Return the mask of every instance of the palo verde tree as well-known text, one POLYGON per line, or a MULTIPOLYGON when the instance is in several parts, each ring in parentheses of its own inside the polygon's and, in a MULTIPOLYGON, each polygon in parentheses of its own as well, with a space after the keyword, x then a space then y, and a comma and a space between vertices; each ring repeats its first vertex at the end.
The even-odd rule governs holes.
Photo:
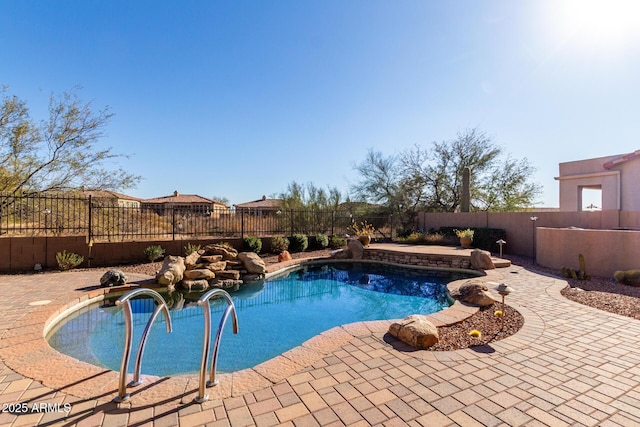
POLYGON ((86 103, 79 100, 74 89, 59 96, 52 95, 49 102, 48 117, 38 122, 31 118, 26 102, 13 95, 8 95, 5 87, 0 92, 0 192, 7 197, 30 194, 35 192, 64 191, 84 187, 94 190, 102 189, 119 190, 133 187, 141 178, 121 169, 112 170, 105 167, 106 162, 123 156, 112 153, 111 148, 100 148, 97 143, 104 135, 105 128, 112 116, 107 108, 95 111, 90 102, 86 103))
POLYGON ((516 160, 507 155, 483 132, 473 129, 458 134, 456 139, 442 142, 434 142, 431 147, 416 146, 397 155, 386 157, 381 153, 370 150, 366 159, 354 167, 361 179, 352 187, 353 193, 361 199, 386 205, 390 212, 399 213, 403 225, 412 226, 419 211, 440 212, 457 212, 460 208, 462 193, 462 174, 465 166, 471 169, 471 211, 511 211, 531 207, 541 187, 530 180, 534 169, 526 159, 516 160))

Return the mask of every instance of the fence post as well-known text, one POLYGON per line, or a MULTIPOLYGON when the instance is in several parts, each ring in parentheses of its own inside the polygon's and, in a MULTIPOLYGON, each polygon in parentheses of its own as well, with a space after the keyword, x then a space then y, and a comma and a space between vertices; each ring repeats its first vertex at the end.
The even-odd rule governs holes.
POLYGON ((331 224, 331 235, 334 235, 334 231, 335 215, 335 211, 332 211, 331 224))
POLYGON ((243 207, 241 210, 241 239, 244 239, 244 216, 245 210, 243 207))
POLYGON ((92 195, 89 195, 88 206, 88 238, 87 242, 91 242, 92 240, 92 195))
POLYGON ((393 243, 393 214, 391 214, 389 215, 390 227, 390 239, 393 243))
POLYGON ((172 215, 172 240, 175 240, 175 210, 173 205, 171 205, 172 215))
POLYGON ((291 232, 290 236, 293 236, 294 234, 294 210, 292 209, 290 210, 291 218, 291 232))

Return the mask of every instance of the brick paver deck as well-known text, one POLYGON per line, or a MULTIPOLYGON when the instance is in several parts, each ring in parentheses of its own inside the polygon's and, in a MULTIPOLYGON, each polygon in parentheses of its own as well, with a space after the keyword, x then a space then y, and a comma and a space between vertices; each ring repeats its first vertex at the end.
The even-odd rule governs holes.
MULTIPOLYGON (((390 322, 365 322, 336 328, 271 361, 250 370, 221 375, 221 385, 208 391, 215 397, 203 405, 192 403, 198 389, 196 377, 150 378, 138 389, 131 389, 132 401, 119 405, 112 401, 117 392, 117 374, 64 357, 43 344, 43 327, 52 314, 102 291, 94 288, 103 271, 0 276, 0 406, 0 426, 62 425, 67 426, 308 426, 374 425, 397 426, 542 426, 587 425, 620 426, 640 425, 640 322, 573 303, 559 295, 566 282, 514 266, 491 271, 482 279, 507 283, 516 290, 506 301, 525 316, 525 327, 514 336, 475 350, 469 349, 452 352, 412 351, 383 335, 390 322)), ((131 274, 130 281, 145 279, 131 274)))

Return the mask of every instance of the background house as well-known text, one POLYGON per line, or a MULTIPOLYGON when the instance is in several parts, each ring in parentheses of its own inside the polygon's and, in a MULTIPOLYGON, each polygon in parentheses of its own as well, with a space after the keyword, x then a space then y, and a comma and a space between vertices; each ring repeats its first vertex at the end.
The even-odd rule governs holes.
POLYGON ((147 210, 151 210, 159 215, 172 214, 179 215, 216 216, 229 213, 229 206, 223 203, 197 195, 181 194, 177 191, 174 191, 173 195, 143 200, 142 205, 143 209, 147 210))
POLYGON ((257 200, 233 205, 236 210, 236 214, 240 214, 265 217, 280 210, 282 206, 282 199, 269 199, 263 194, 262 198, 257 200))
POLYGON ((140 209, 142 199, 141 199, 115 192, 106 190, 82 190, 82 195, 88 198, 90 195, 94 204, 99 204, 103 206, 108 206, 140 209))

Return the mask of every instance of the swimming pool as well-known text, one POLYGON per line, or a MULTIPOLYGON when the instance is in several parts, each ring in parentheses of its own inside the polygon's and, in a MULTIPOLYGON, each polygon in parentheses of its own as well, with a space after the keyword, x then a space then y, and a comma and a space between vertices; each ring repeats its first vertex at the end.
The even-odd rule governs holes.
MULTIPOLYGON (((262 282, 242 286, 238 291, 230 292, 237 310, 240 333, 234 336, 228 321, 222 340, 218 363, 219 372, 230 372, 252 367, 299 345, 310 338, 333 327, 359 321, 403 318, 414 313, 427 314, 439 311, 449 306, 452 301, 447 291, 446 283, 471 276, 465 273, 416 270, 366 263, 333 263, 298 268, 285 275, 262 282)), ((162 316, 158 318, 151 329, 141 369, 144 374, 167 376, 198 371, 202 352, 203 324, 202 308, 195 304, 201 293, 163 293, 170 307, 174 333, 167 334, 162 316)), ((122 309, 113 305, 113 299, 98 305, 79 310, 52 329, 47 338, 50 345, 65 354, 87 362, 114 370, 119 370, 124 342, 124 317, 122 309)), ((152 299, 132 300, 134 328, 133 344, 137 345, 147 320, 155 307, 152 299)), ((227 305, 220 300, 211 300, 211 309, 214 328, 227 305)))

